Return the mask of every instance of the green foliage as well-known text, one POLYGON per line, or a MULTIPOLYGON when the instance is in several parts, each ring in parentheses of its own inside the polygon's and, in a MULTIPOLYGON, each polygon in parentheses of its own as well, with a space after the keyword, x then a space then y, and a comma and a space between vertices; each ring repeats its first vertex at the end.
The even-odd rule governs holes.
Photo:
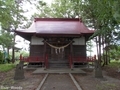
POLYGON ((15 68, 15 64, 0 64, 0 72, 6 72, 14 68, 15 68))
POLYGON ((111 49, 109 51, 110 57, 111 59, 120 60, 120 46, 115 45, 114 47, 108 49, 111 49))

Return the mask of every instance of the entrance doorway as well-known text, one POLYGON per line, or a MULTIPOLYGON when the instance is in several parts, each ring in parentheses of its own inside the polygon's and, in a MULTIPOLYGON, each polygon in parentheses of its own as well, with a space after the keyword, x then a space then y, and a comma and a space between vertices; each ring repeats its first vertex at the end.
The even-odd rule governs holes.
POLYGON ((65 59, 65 53, 64 49, 55 49, 51 47, 51 59, 57 60, 64 59, 65 59))
POLYGON ((64 68, 69 66, 69 63, 68 56, 70 52, 70 45, 71 43, 69 39, 65 38, 51 38, 47 40, 46 43, 47 43, 49 48, 50 48, 50 52, 49 53, 50 57, 48 61, 49 61, 49 67, 52 68, 50 67, 59 68, 57 67, 61 68, 64 68))

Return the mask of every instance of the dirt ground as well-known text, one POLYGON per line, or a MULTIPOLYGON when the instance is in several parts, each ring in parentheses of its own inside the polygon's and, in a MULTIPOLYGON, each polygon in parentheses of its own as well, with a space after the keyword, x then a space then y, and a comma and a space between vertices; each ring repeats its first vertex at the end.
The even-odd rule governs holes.
MULTIPOLYGON (((94 70, 89 69, 85 69, 83 70, 87 72, 87 74, 85 75, 77 74, 73 74, 73 75, 79 84, 82 88, 84 90, 120 90, 120 71, 119 74, 115 68, 104 67, 103 70, 103 74, 104 78, 103 79, 99 79, 94 77, 94 70)), ((20 89, 13 89, 16 90, 35 90, 40 83, 43 78, 45 74, 34 75, 32 74, 33 70, 28 70, 26 71, 25 69, 25 79, 21 80, 15 80, 13 79, 14 75, 14 71, 15 71, 14 69, 8 72, 0 72, 0 90, 2 90, 2 89, 7 87, 11 88, 12 87, 16 87, 20 89)), ((14 90, 12 89, 4 89, 7 90, 14 90)))
POLYGON ((27 70, 23 71, 25 72, 25 79, 21 80, 16 80, 12 79, 14 78, 14 72, 15 70, 14 69, 10 71, 5 73, 0 72, 0 90, 4 88, 4 87, 8 87, 9 89, 6 90, 35 90, 40 83, 44 76, 44 74, 36 75, 34 75, 32 74, 33 70, 27 70), (17 89, 14 89, 15 87, 17 89), (11 89, 12 87, 13 89, 11 89))
POLYGON ((77 90, 77 89, 73 82, 68 74, 61 74, 57 73, 59 74, 49 74, 48 78, 47 79, 44 83, 44 84, 41 89, 42 90, 77 90), (51 82, 52 80, 52 84, 51 82))
POLYGON ((112 68, 105 67, 103 71, 103 77, 105 77, 101 79, 97 78, 94 77, 94 71, 90 69, 85 69, 83 70, 87 72, 87 74, 85 75, 76 75, 78 74, 74 75, 74 76, 77 81, 83 90, 120 90, 120 73, 116 72, 116 69, 112 69, 112 68))

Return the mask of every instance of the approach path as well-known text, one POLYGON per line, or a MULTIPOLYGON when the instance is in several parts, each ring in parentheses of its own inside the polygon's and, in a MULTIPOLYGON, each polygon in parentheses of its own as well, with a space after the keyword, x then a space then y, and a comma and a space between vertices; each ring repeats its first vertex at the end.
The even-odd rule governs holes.
POLYGON ((46 74, 42 81, 40 83, 37 89, 35 90, 82 90, 80 86, 79 86, 77 82, 74 78, 72 74, 68 73, 70 74, 46 74))

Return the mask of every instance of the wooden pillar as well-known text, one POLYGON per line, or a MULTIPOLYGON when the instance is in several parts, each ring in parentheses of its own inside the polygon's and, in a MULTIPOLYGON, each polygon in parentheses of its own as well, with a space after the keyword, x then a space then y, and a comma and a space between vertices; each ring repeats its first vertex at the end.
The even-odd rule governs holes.
POLYGON ((46 44, 44 40, 44 56, 46 53, 46 44))
POLYGON ((70 54, 73 55, 73 46, 71 42, 70 47, 70 54))
POLYGON ((46 55, 46 49, 47 51, 46 46, 46 42, 44 40, 44 56, 43 54, 45 63, 45 70, 47 68, 47 64, 46 55))
POLYGON ((73 69, 73 45, 72 44, 74 43, 71 43, 70 46, 70 54, 71 58, 70 63, 71 69, 73 69))

